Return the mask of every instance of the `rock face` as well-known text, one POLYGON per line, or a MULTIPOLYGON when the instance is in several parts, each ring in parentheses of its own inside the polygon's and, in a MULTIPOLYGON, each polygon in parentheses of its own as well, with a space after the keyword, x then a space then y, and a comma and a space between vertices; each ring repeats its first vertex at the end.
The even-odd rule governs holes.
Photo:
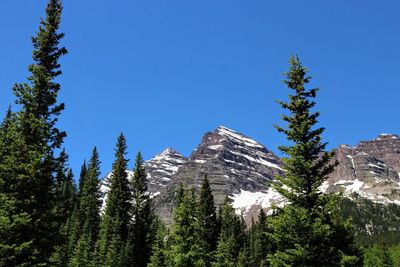
MULTIPOLYGON (((164 189, 176 173, 181 166, 188 160, 172 148, 168 148, 144 163, 147 174, 148 180, 148 190, 153 197, 158 196, 164 189)), ((102 205, 102 209, 104 209, 107 196, 106 195, 110 188, 110 182, 112 173, 108 173, 106 177, 101 180, 100 185, 101 197, 102 205)), ((129 180, 133 177, 133 171, 127 170, 129 180)))
POLYGON ((173 205, 172 201, 175 190, 181 182, 191 188, 199 189, 205 176, 208 175, 210 179, 210 185, 214 195, 214 199, 217 206, 221 204, 226 195, 241 198, 235 205, 238 210, 246 209, 258 203, 250 203, 243 201, 242 192, 247 195, 260 194, 260 197, 268 194, 268 182, 272 181, 276 175, 280 175, 284 173, 280 167, 281 162, 280 159, 262 145, 252 139, 225 127, 220 126, 212 132, 206 133, 198 147, 194 151, 186 162, 179 169, 175 176, 167 186, 159 201, 158 210, 162 217, 168 221, 171 221, 171 213, 173 205))
POLYGON ((400 204, 400 174, 399 170, 400 162, 400 138, 396 135, 390 135, 384 134, 371 141, 363 141, 354 147, 343 145, 336 149, 336 158, 339 164, 324 186, 329 191, 336 191, 343 190, 345 194, 357 193, 363 197, 373 200, 375 202, 400 204))
POLYGON ((145 166, 147 173, 149 182, 148 185, 148 190, 154 195, 158 195, 169 183, 178 170, 187 160, 186 158, 172 148, 168 148, 151 159, 145 162, 145 166))
MULTIPOLYGON (((221 204, 226 194, 232 198, 232 203, 237 212, 245 216, 246 221, 250 221, 251 217, 257 215, 261 207, 268 211, 274 205, 281 206, 285 204, 285 199, 269 187, 269 183, 274 180, 275 176, 284 174, 281 165, 281 160, 264 146, 249 137, 222 126, 205 134, 200 143, 190 156, 186 158, 170 147, 145 163, 149 181, 149 192, 155 197, 156 210, 160 217, 168 223, 172 223, 172 213, 174 206, 174 194, 180 183, 186 184, 189 188, 193 188, 198 191, 206 174, 208 175, 216 204, 221 204)), ((322 192, 335 192, 342 191, 345 195, 350 197, 354 193, 373 201, 386 204, 391 203, 400 205, 400 136, 383 134, 370 141, 363 141, 354 147, 343 145, 337 148, 335 159, 340 163, 335 170, 321 187, 322 192)), ((101 189, 104 200, 109 189, 110 173, 101 183, 101 189)), ((130 178, 133 172, 128 172, 130 178)))

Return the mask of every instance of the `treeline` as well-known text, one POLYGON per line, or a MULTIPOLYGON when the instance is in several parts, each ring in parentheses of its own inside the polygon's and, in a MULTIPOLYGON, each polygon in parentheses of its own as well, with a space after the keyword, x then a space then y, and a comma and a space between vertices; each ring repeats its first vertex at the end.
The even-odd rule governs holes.
MULTIPOLYGON (((16 84, 13 89, 18 107, 14 112, 10 107, 0 127, 0 266, 183 266, 360 266, 364 263, 362 251, 355 241, 354 229, 349 220, 343 220, 339 208, 340 196, 333 194, 322 194, 318 189, 336 165, 332 163, 333 153, 325 152, 326 145, 321 138, 324 128, 315 128, 320 113, 313 110, 318 88, 306 89, 310 79, 307 70, 295 55, 290 58, 288 71, 284 82, 290 91, 288 102, 279 102, 285 112, 281 119, 288 125, 275 127, 288 138, 290 146, 280 146, 281 151, 288 156, 283 161, 285 177, 277 177, 272 186, 290 202, 281 209, 275 209, 273 215, 268 217, 261 210, 258 221, 247 231, 242 217, 236 215, 228 197, 216 211, 208 179, 204 180, 199 196, 183 185, 176 192, 176 208, 174 212, 174 224, 168 228, 155 216, 152 200, 147 189, 147 177, 140 152, 135 158, 133 179, 127 178, 128 160, 126 156, 127 144, 122 134, 118 137, 112 171, 110 190, 107 195, 106 206, 101 207, 99 186, 100 162, 98 153, 95 147, 89 161, 83 164, 79 178, 79 184, 75 185, 72 171, 68 166, 68 155, 62 143, 67 133, 57 128, 57 123, 65 105, 56 100, 61 87, 56 78, 62 73, 59 59, 68 52, 60 43, 64 35, 59 32, 62 9, 61 0, 48 0, 45 18, 41 20, 39 29, 33 39, 33 62, 29 67, 30 75, 27 82, 16 84)), ((383 257, 390 260, 391 253, 384 250, 383 257)))
POLYGON ((354 226, 357 242, 364 247, 364 266, 400 266, 400 227, 399 223, 400 219, 400 206, 393 204, 386 205, 381 203, 376 203, 368 199, 360 197, 358 194, 354 193, 351 199, 347 198, 343 198, 340 204, 341 213, 343 218, 350 218, 354 226))
POLYGON ((66 171, 67 178, 59 193, 65 201, 61 207, 65 218, 61 225, 59 237, 62 238, 48 261, 53 266, 147 266, 151 255, 152 245, 156 236, 158 221, 154 214, 152 202, 147 187, 147 176, 143 164, 143 159, 139 152, 136 157, 133 177, 129 180, 127 175, 128 163, 126 156, 127 145, 122 133, 118 138, 115 151, 115 158, 110 179, 110 189, 106 196, 106 204, 102 212, 99 178, 100 172, 100 164, 98 152, 94 147, 89 163, 82 166, 79 181, 79 191, 74 184, 70 170, 66 171))

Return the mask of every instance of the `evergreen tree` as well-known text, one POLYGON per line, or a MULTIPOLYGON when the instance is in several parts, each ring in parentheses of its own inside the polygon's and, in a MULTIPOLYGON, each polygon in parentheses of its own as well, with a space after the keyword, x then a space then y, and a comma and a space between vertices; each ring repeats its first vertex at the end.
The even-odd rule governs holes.
POLYGON ((338 212, 338 197, 331 194, 324 195, 318 189, 332 171, 335 165, 330 163, 334 153, 325 152, 326 143, 322 143, 321 138, 324 128, 314 129, 319 113, 311 110, 317 104, 313 101, 319 89, 306 89, 305 85, 310 81, 307 71, 300 62, 299 58, 291 56, 290 61, 290 70, 286 74, 287 78, 284 83, 295 93, 289 95, 289 102, 279 102, 284 109, 289 111, 289 114, 282 115, 282 119, 288 123, 287 129, 277 126, 278 131, 284 133, 294 145, 280 147, 281 151, 290 157, 283 159, 285 176, 277 177, 278 182, 274 184, 274 188, 289 200, 291 204, 286 206, 275 216, 270 220, 271 236, 276 246, 275 254, 269 256, 269 260, 272 266, 358 266, 362 264, 361 253, 354 241, 354 235, 348 222, 343 223, 338 212))
POLYGON ((189 190, 185 187, 181 187, 179 204, 174 211, 174 223, 172 227, 171 242, 168 252, 168 266, 180 267, 193 266, 205 266, 204 257, 202 254, 202 249, 199 244, 199 233, 197 220, 198 220, 196 205, 196 200, 193 189, 189 190))
POLYGON ((250 231, 250 237, 251 261, 254 266, 266 266, 267 264, 266 262, 268 253, 271 249, 270 243, 268 239, 267 233, 269 232, 267 224, 267 217, 263 209, 261 208, 258 218, 258 222, 251 225, 253 225, 250 231))
POLYGON ((131 182, 133 203, 132 213, 133 215, 133 220, 129 236, 129 250, 131 251, 129 259, 130 259, 130 265, 134 267, 143 267, 148 265, 151 255, 152 243, 155 237, 155 233, 151 231, 153 230, 154 213, 150 196, 147 187, 148 181, 143 159, 140 152, 136 155, 134 174, 131 182))
MULTIPOLYGON (((235 266, 239 256, 240 251, 244 248, 246 236, 244 231, 245 229, 245 225, 242 217, 236 215, 234 209, 231 204, 231 201, 227 195, 220 209, 220 221, 221 229, 216 252, 215 255, 215 261, 213 262, 213 266, 218 267, 235 266)), ((247 253, 247 251, 243 251, 242 253, 247 253)))
POLYGON ((87 174, 87 170, 86 161, 84 161, 81 170, 79 178, 79 190, 76 195, 76 200, 73 208, 72 209, 71 215, 67 223, 68 227, 67 248, 67 254, 70 262, 71 258, 74 254, 75 249, 79 239, 82 228, 84 215, 83 210, 81 213, 80 205, 80 201, 82 197, 83 188, 84 180, 87 174))
POLYGON ((93 150, 89 165, 87 174, 84 180, 83 188, 79 200, 79 238, 77 242, 71 262, 71 266, 91 266, 94 262, 94 255, 95 245, 98 237, 100 220, 100 196, 99 185, 100 165, 99 156, 96 147, 93 150))
POLYGON ((84 180, 87 174, 87 169, 86 160, 84 160, 83 164, 82 164, 80 173, 79 182, 79 186, 78 191, 79 193, 82 192, 84 183, 84 180))
POLYGON ((202 248, 204 253, 204 260, 207 266, 211 266, 213 255, 216 249, 219 232, 218 231, 218 227, 216 211, 215 207, 214 200, 210 186, 209 180, 207 176, 205 176, 201 188, 198 209, 199 235, 199 244, 202 248))
POLYGON ((55 215, 58 219, 59 228, 60 230, 59 239, 57 243, 55 251, 51 257, 51 266, 66 266, 69 261, 69 257, 71 256, 69 248, 69 239, 75 230, 74 229, 73 221, 75 216, 74 211, 77 204, 77 189, 73 179, 73 175, 72 170, 68 168, 64 165, 67 158, 67 156, 63 151, 60 156, 65 160, 60 161, 60 165, 57 175, 56 188, 55 192, 56 200, 54 210, 55 215))
POLYGON ((243 267, 252 266, 256 267, 259 265, 254 265, 250 258, 248 246, 247 248, 246 246, 240 250, 238 257, 237 264, 234 266, 239 267, 243 267))
POLYGON ((147 267, 166 267, 167 265, 166 254, 166 242, 165 240, 167 236, 167 230, 165 225, 161 220, 157 219, 156 222, 157 226, 157 234, 155 240, 153 244, 151 257, 150 258, 150 262, 147 267))
POLYGON ((115 159, 112 170, 110 190, 107 195, 105 211, 101 223, 99 240, 96 246, 97 248, 97 252, 98 266, 122 266, 125 261, 123 253, 128 236, 128 230, 130 219, 130 201, 131 199, 128 179, 127 174, 126 143, 125 137, 121 134, 118 138, 116 148, 115 159))
POLYGON ((388 247, 386 245, 383 249, 382 266, 383 267, 394 267, 394 264, 392 256, 388 247))
POLYGON ((0 256, 6 266, 47 264, 58 238, 59 231, 53 211, 54 197, 54 182, 59 159, 56 152, 61 146, 66 133, 55 127, 59 116, 65 105, 57 103, 57 96, 61 86, 54 79, 61 74, 59 58, 68 52, 64 47, 58 47, 63 34, 58 32, 61 17, 62 7, 60 0, 49 0, 46 9, 46 17, 41 20, 39 29, 36 36, 32 37, 34 63, 29 66, 31 76, 27 78, 30 83, 16 84, 13 89, 16 98, 16 103, 21 105, 20 111, 16 113, 13 130, 8 133, 13 136, 13 142, 9 144, 10 150, 1 156, 6 159, 0 163, 0 178, 6 186, 2 187, 0 194, 5 206, 3 212, 6 216, 7 230, 0 230, 3 235, 0 242, 0 256))

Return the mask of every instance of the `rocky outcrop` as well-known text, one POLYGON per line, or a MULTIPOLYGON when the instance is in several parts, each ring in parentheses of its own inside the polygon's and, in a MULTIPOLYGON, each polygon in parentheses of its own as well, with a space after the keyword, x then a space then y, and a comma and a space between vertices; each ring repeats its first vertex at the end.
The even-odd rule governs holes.
MULTIPOLYGON (((148 182, 148 190, 152 197, 160 196, 160 192, 164 190, 166 186, 171 180, 178 170, 187 160, 187 159, 175 150, 171 148, 168 148, 163 151, 144 163, 147 174, 148 182)), ((110 188, 112 174, 110 171, 107 176, 100 181, 101 200, 102 204, 102 209, 104 209, 107 197, 107 194, 110 188)), ((128 170, 128 179, 132 179, 133 175, 133 171, 128 170)))
POLYGON ((186 164, 187 158, 182 155, 172 148, 167 148, 167 149, 153 157, 153 158, 145 162, 145 166, 148 178, 148 190, 154 195, 158 195, 169 184, 171 180, 178 171, 180 167, 186 164))
POLYGON ((354 192, 375 202, 400 204, 400 179, 399 175, 400 157, 400 138, 396 135, 392 135, 384 134, 371 141, 363 141, 354 147, 343 145, 336 149, 336 159, 340 163, 324 185, 327 191, 344 191, 345 194, 349 195, 354 192))
MULTIPOLYGON (((161 197, 158 203, 158 211, 165 220, 170 221, 173 204, 173 195, 176 189, 181 183, 185 184, 190 188, 199 189, 206 174, 210 179, 210 184, 213 191, 215 201, 217 206, 221 204, 226 195, 233 197, 243 192, 267 194, 268 188, 268 183, 272 181, 276 175, 282 175, 281 162, 279 158, 259 143, 244 135, 222 126, 219 126, 216 130, 206 133, 198 147, 194 151, 189 158, 178 171, 166 188, 161 197)), ((237 202, 238 210, 247 209, 248 205, 253 203, 239 202, 246 206, 241 207, 237 202)))
MULTIPOLYGON (((236 131, 221 126, 214 130, 204 135, 199 145, 187 159, 173 149, 169 148, 149 160, 145 164, 149 180, 149 191, 155 199, 157 214, 168 223, 172 223, 172 214, 174 206, 174 194, 178 186, 182 183, 198 191, 205 175, 208 175, 216 204, 217 208, 227 194, 232 198, 232 203, 237 212, 243 214, 248 222, 257 215, 261 207, 268 212, 273 205, 283 206, 286 200, 268 185, 278 175, 284 175, 280 159, 260 143, 236 131)), ((360 196, 379 203, 387 204, 391 203, 400 205, 400 138, 396 135, 383 134, 370 141, 363 141, 354 147, 342 145, 337 148, 335 158, 339 163, 335 170, 320 188, 322 192, 337 192, 341 191, 350 198, 356 193, 360 196)), ((104 200, 109 189, 110 174, 101 182, 101 189, 104 200)), ((128 172, 130 178, 133 172, 128 172)))

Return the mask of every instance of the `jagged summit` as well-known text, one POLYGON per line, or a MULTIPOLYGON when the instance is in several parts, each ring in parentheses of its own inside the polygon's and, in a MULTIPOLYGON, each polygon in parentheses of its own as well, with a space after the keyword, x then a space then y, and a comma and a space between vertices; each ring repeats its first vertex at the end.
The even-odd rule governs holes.
MULTIPOLYGON (((176 173, 181 166, 187 161, 187 158, 183 156, 173 148, 168 148, 163 151, 144 163, 145 168, 147 173, 148 183, 148 189, 152 196, 156 196, 160 194, 176 173)), ((104 208, 107 193, 110 188, 110 180, 112 173, 110 172, 100 183, 101 197, 104 208)), ((133 175, 133 171, 128 170, 128 179, 132 179, 133 175)))
MULTIPOLYGON (((148 188, 153 197, 159 195, 156 201, 157 212, 167 223, 171 222, 172 216, 174 193, 179 184, 183 183, 198 190, 200 187, 205 175, 208 175, 217 207, 228 194, 232 198, 234 206, 238 213, 243 212, 247 220, 256 215, 261 206, 267 210, 273 205, 282 205, 286 202, 279 194, 269 187, 269 183, 273 181, 277 175, 284 175, 281 165, 281 159, 257 141, 241 133, 224 126, 220 126, 215 129, 204 134, 199 145, 195 148, 188 159, 172 148, 167 148, 145 163, 149 181, 148 188)), ((356 193, 375 202, 400 204, 400 136, 395 134, 381 134, 377 138, 361 142, 355 146, 341 145, 337 148, 335 158, 339 163, 335 170, 321 187, 321 192, 343 191, 346 196, 351 197, 352 193, 356 193)), ((101 188, 104 200, 109 189, 110 174, 102 181, 101 188)), ((127 174, 132 178, 132 171, 127 174)))
POLYGON ((149 182, 148 186, 151 193, 158 195, 165 187, 176 173, 181 166, 187 161, 187 158, 182 155, 173 148, 168 148, 156 155, 151 159, 145 162, 145 166, 147 173, 149 182))
POLYGON ((169 147, 167 148, 161 152, 155 155, 151 160, 154 160, 164 158, 173 157, 177 155, 179 156, 183 156, 173 148, 169 147))
POLYGON ((383 133, 381 134, 376 138, 373 140, 378 140, 393 139, 400 139, 399 135, 393 134, 383 133))
MULTIPOLYGON (((214 130, 205 134, 197 148, 192 153, 187 161, 179 169, 173 179, 167 185, 166 189, 164 202, 172 198, 174 191, 181 182, 196 189, 200 188, 205 175, 208 175, 213 192, 215 201, 217 206, 221 204, 226 195, 233 197, 237 194, 253 195, 256 192, 268 192, 268 182, 272 181, 276 175, 282 175, 281 163, 280 159, 261 144, 250 138, 227 127, 221 126, 214 130)), ((164 218, 171 216, 171 205, 165 204, 161 210, 164 218)), ((240 207, 246 201, 241 201, 235 206, 239 209, 244 207, 240 207)))
POLYGON ((263 148, 263 145, 248 137, 243 134, 237 132, 224 126, 219 126, 214 132, 223 136, 230 138, 239 142, 243 142, 245 145, 252 146, 260 148, 263 148))

